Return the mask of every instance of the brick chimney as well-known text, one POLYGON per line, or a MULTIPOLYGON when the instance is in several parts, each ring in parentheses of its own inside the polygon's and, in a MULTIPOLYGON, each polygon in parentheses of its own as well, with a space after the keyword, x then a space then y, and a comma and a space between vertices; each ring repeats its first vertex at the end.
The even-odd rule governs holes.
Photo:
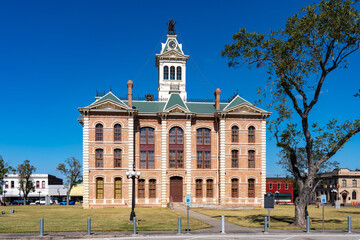
POLYGON ((217 88, 214 93, 215 97, 215 106, 216 110, 220 110, 220 96, 221 90, 218 88, 217 88))
POLYGON ((133 82, 130 80, 129 79, 127 83, 128 91, 128 104, 130 107, 131 109, 132 107, 132 94, 133 82))

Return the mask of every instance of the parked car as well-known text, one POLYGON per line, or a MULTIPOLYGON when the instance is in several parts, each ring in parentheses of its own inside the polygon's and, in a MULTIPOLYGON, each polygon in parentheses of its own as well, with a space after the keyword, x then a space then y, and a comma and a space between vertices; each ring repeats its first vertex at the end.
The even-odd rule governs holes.
MULTIPOLYGON (((17 199, 19 200, 14 200, 9 204, 12 205, 24 205, 24 200, 22 199, 17 199)), ((26 205, 29 205, 29 201, 27 199, 26 201, 26 205)))
MULTIPOLYGON (((75 200, 69 200, 69 205, 75 205, 75 200)), ((60 205, 67 205, 67 201, 63 201, 58 204, 60 205)))
MULTIPOLYGON (((35 201, 35 204, 38 205, 45 205, 46 203, 46 202, 45 198, 41 198, 40 200, 35 201)), ((50 198, 49 200, 50 204, 53 204, 53 202, 50 198)))

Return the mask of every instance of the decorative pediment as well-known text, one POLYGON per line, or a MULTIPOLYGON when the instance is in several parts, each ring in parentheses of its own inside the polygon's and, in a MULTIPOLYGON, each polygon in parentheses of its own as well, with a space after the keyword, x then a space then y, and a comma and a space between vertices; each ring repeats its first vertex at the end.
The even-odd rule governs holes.
POLYGON ((246 104, 241 104, 243 105, 239 105, 234 107, 227 110, 229 112, 231 112, 236 113, 234 112, 243 113, 259 113, 263 112, 259 109, 253 106, 246 104))
POLYGON ((167 52, 166 52, 159 57, 163 58, 188 58, 188 56, 182 54, 175 50, 171 50, 167 52))
POLYGON ((89 107, 89 109, 108 110, 125 110, 130 109, 127 105, 118 103, 111 100, 106 100, 101 102, 92 104, 89 107))
POLYGON ((173 106, 172 107, 165 110, 165 112, 172 113, 189 113, 189 110, 186 109, 177 104, 173 106))

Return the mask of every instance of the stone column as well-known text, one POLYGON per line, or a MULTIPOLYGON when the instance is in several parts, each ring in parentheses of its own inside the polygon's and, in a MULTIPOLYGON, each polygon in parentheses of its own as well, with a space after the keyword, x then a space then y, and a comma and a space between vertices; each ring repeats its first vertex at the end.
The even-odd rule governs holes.
POLYGON ((89 208, 89 119, 86 115, 83 121, 83 207, 85 208, 89 208))
POLYGON ((219 143, 219 153, 220 157, 219 162, 220 163, 219 165, 220 179, 219 177, 220 185, 219 183, 220 189, 220 205, 225 204, 225 118, 223 117, 221 117, 219 127, 220 140, 219 143))
POLYGON ((161 133, 161 206, 166 208, 167 204, 167 174, 166 176, 167 168, 167 124, 166 115, 163 115, 162 118, 161 124, 162 128, 161 133))
POLYGON ((186 156, 185 154, 186 177, 185 182, 186 180, 186 194, 191 194, 191 188, 192 184, 191 179, 191 163, 192 159, 191 150, 192 143, 191 142, 191 116, 188 116, 188 118, 186 121, 186 156))
POLYGON ((261 200, 261 204, 263 207, 264 203, 264 195, 266 192, 266 120, 264 120, 262 121, 261 130, 261 200))
MULTIPOLYGON (((129 171, 133 171, 133 165, 135 158, 134 159, 135 154, 134 149, 134 119, 133 112, 129 112, 128 123, 128 169, 129 171)), ((132 184, 131 179, 128 179, 128 206, 131 207, 132 197, 132 184)))

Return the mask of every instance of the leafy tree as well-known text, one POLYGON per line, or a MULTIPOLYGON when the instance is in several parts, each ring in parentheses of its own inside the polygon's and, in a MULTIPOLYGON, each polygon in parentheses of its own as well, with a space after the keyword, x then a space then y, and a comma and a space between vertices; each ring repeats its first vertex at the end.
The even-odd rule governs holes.
POLYGON ((230 67, 234 67, 244 64, 266 68, 269 75, 267 86, 258 91, 265 96, 270 93, 271 97, 270 105, 276 112, 275 119, 269 122, 269 128, 277 142, 284 165, 294 177, 299 188, 299 194, 295 202, 295 220, 294 225, 304 227, 308 204, 312 193, 316 188, 314 181, 318 173, 331 164, 331 159, 344 145, 353 136, 360 131, 360 118, 339 123, 334 119, 330 119, 326 125, 321 125, 312 119, 310 113, 318 102, 322 88, 329 74, 340 67, 347 67, 348 63, 345 59, 359 49, 360 35, 360 16, 354 5, 358 1, 342 0, 323 0, 319 3, 307 6, 298 13, 287 19, 284 29, 270 32, 269 34, 249 33, 244 29, 233 35, 235 43, 225 46, 221 56, 228 58, 230 67))
POLYGON ((58 165, 57 170, 62 173, 65 177, 66 178, 67 192, 67 205, 69 205, 69 197, 71 189, 78 184, 82 183, 81 165, 79 160, 74 157, 72 157, 65 160, 65 163, 62 163, 58 165))
POLYGON ((1 155, 0 156, 0 191, 2 194, 3 189, 2 189, 4 182, 3 182, 5 175, 11 171, 12 170, 11 166, 8 166, 3 159, 1 155))
POLYGON ((27 197, 30 192, 35 191, 34 183, 33 182, 31 176, 36 170, 36 168, 32 165, 30 165, 30 161, 29 160, 25 160, 22 164, 19 164, 16 170, 17 170, 19 181, 19 188, 20 192, 23 192, 24 200, 24 205, 26 205, 26 201, 27 197))

